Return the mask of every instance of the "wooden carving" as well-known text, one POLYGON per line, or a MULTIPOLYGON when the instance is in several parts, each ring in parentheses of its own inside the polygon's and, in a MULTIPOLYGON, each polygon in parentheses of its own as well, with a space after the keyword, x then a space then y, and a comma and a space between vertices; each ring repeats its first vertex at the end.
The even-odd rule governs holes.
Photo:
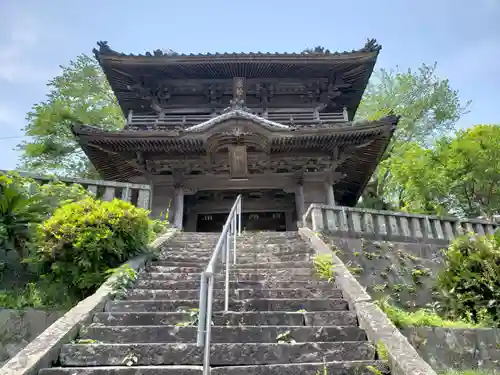
POLYGON ((232 178, 243 178, 247 177, 248 172, 247 163, 247 150, 245 145, 231 145, 229 148, 229 154, 230 172, 232 178))

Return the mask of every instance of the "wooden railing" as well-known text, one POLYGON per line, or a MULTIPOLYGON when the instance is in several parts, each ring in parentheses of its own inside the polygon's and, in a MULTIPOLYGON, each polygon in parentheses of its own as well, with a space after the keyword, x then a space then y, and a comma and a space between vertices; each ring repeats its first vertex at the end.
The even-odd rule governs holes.
POLYGON ((303 218, 303 224, 315 231, 325 231, 350 236, 368 238, 373 237, 385 239, 408 241, 451 241, 461 234, 471 232, 482 235, 488 233, 493 233, 500 225, 494 222, 477 219, 460 219, 452 217, 442 217, 426 215, 418 215, 399 212, 382 211, 338 206, 331 206, 316 204, 311 204, 303 218))
MULTIPOLYGON (((127 126, 152 127, 171 127, 178 126, 187 127, 199 124, 209 120, 220 114, 188 114, 184 115, 180 114, 148 115, 134 114, 130 111, 127 121, 127 126)), ((339 122, 340 123, 348 121, 347 115, 346 111, 335 113, 320 113, 312 111, 304 111, 290 112, 280 111, 254 112, 252 113, 270 120, 284 124, 301 124, 305 125, 310 124, 339 122)))
MULTIPOLYGON (((112 181, 96 180, 76 178, 66 178, 46 176, 41 176, 24 172, 15 172, 22 176, 31 178, 40 184, 44 184, 53 181, 60 181, 67 184, 79 184, 94 194, 98 198, 103 200, 110 201, 116 198, 132 203, 137 207, 144 208, 149 210, 151 207, 151 188, 149 185, 125 183, 112 181)), ((0 173, 10 173, 7 171, 0 171, 0 173)))

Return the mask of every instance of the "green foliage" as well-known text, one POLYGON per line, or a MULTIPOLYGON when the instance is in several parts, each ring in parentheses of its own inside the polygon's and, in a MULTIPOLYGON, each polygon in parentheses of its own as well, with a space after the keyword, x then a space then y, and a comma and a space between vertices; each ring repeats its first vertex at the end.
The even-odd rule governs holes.
POLYGON ((112 295, 117 299, 121 299, 125 296, 127 292, 133 285, 137 279, 137 274, 136 270, 132 268, 129 264, 125 264, 117 268, 108 269, 105 273, 110 278, 114 278, 112 285, 113 291, 112 295))
POLYGON ((164 233, 168 228, 168 213, 161 213, 159 219, 155 219, 151 220, 152 230, 156 235, 159 235, 164 233))
POLYGON ((42 222, 46 216, 47 210, 47 206, 41 197, 35 195, 31 196, 21 180, 5 175, 0 175, 0 246, 8 250, 13 250, 17 251, 21 259, 26 255, 26 251, 28 244, 32 237, 34 226, 42 222))
POLYGON ((420 309, 412 313, 391 305, 388 298, 382 298, 376 302, 377 304, 383 311, 397 328, 414 327, 420 326, 429 327, 460 328, 477 328, 482 326, 479 324, 475 324, 465 320, 451 320, 443 318, 435 312, 429 309, 420 309))
POLYGON ((28 283, 24 289, 18 290, 0 291, 0 308, 22 310, 20 309, 33 308, 38 308, 45 307, 44 298, 41 291, 36 284, 32 283, 28 283))
POLYGON ((322 255, 318 255, 314 257, 314 266, 316 274, 319 278, 326 280, 329 282, 333 282, 335 278, 334 267, 331 255, 324 254, 322 255))
POLYGON ((31 260, 39 266, 46 279, 52 283, 68 287, 69 294, 78 298, 82 298, 93 292, 105 280, 107 269, 119 266, 139 252, 145 249, 152 236, 148 215, 148 211, 135 207, 129 203, 117 199, 107 202, 87 198, 83 200, 65 205, 55 211, 53 215, 38 228, 37 249, 31 260))
POLYGON ((378 358, 385 361, 389 360, 389 355, 386 346, 379 340, 376 345, 378 358))
POLYGON ((31 139, 22 143, 18 146, 22 153, 22 168, 27 170, 46 173, 52 172, 64 175, 72 175, 86 177, 97 177, 97 175, 71 133, 71 124, 82 123, 100 127, 107 130, 117 130, 123 127, 124 119, 115 97, 100 67, 94 59, 86 55, 79 55, 75 61, 71 61, 68 66, 61 66, 62 72, 48 83, 50 90, 47 100, 34 105, 31 112, 27 114, 28 125, 23 129, 31 139))
POLYGON ((79 200, 90 195, 83 187, 77 184, 69 185, 56 181, 40 185, 30 178, 22 177, 12 171, 7 174, 0 174, 0 246, 5 249, 17 251, 21 259, 27 255, 27 249, 32 238, 35 227, 52 214, 60 205, 79 200))
POLYGON ((457 90, 452 89, 448 80, 439 78, 436 73, 436 64, 430 66, 424 64, 415 71, 390 71, 382 69, 374 74, 368 85, 356 115, 357 119, 376 120, 387 115, 392 112, 401 116, 398 128, 374 179, 366 189, 360 206, 377 209, 393 209, 394 202, 398 203, 399 196, 386 188, 392 177, 392 158, 400 156, 408 148, 407 144, 427 145, 434 138, 445 134, 454 129, 455 124, 466 111, 470 103, 461 104, 457 90))
POLYGON ((392 202, 407 212, 444 215, 449 214, 465 217, 476 217, 480 215, 490 217, 500 211, 500 125, 478 125, 469 129, 459 131, 452 137, 446 136, 438 139, 431 148, 424 148, 416 143, 409 143, 400 148, 401 152, 382 163, 381 167, 391 171, 384 190, 387 196, 397 197, 397 201, 392 202))
POLYGON ((444 253, 445 267, 437 274, 437 286, 441 293, 441 304, 449 314, 478 323, 485 319, 493 321, 496 326, 500 326, 500 230, 495 235, 479 236, 471 234, 458 237, 444 253))

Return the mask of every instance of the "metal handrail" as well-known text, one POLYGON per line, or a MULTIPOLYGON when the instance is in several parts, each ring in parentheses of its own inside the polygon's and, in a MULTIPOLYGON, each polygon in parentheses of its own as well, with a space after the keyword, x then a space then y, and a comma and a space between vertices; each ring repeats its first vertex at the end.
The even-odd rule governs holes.
POLYGON ((211 258, 207 267, 201 275, 199 309, 197 339, 197 347, 204 347, 203 370, 203 375, 209 375, 210 369, 210 347, 211 335, 212 313, 214 275, 214 270, 220 258, 220 264, 225 266, 225 286, 224 311, 228 313, 229 307, 229 280, 231 244, 233 248, 233 264, 236 264, 236 237, 241 235, 241 206, 242 196, 238 195, 225 223, 211 258))

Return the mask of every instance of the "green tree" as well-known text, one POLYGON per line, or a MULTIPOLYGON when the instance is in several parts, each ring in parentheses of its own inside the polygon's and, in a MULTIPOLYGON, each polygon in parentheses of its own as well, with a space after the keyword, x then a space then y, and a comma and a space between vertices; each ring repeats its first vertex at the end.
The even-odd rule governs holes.
POLYGON ((86 55, 82 54, 65 66, 61 66, 61 73, 48 83, 50 90, 46 100, 34 105, 32 109, 27 115, 27 124, 24 131, 31 139, 17 146, 22 152, 20 168, 43 173, 52 173, 68 176, 97 177, 97 174, 87 158, 75 140, 70 129, 71 125, 75 123, 82 123, 97 126, 107 130, 116 130, 122 128, 124 124, 124 120, 121 110, 113 93, 100 67, 95 60, 86 55))
MULTIPOLYGON (((433 139, 453 130, 456 123, 466 111, 471 102, 461 103, 458 92, 451 87, 448 80, 438 77, 436 73, 436 64, 432 65, 423 64, 418 70, 396 71, 382 69, 374 74, 368 85, 357 113, 356 120, 376 120, 387 115, 391 112, 401 117, 398 127, 384 157, 384 161, 394 157, 398 158, 408 151, 408 143, 422 146, 429 145, 433 139)), ((361 205, 388 209, 394 206, 399 197, 390 194, 386 187, 392 177, 390 167, 393 162, 382 162, 364 196, 361 205)))
POLYGON ((448 214, 469 217, 483 216, 490 217, 500 212, 500 125, 478 125, 469 129, 457 131, 454 136, 442 136, 429 148, 422 147, 416 143, 407 144, 402 152, 384 161, 383 167, 391 171, 391 176, 385 188, 389 196, 398 196, 398 207, 411 212, 448 214))

